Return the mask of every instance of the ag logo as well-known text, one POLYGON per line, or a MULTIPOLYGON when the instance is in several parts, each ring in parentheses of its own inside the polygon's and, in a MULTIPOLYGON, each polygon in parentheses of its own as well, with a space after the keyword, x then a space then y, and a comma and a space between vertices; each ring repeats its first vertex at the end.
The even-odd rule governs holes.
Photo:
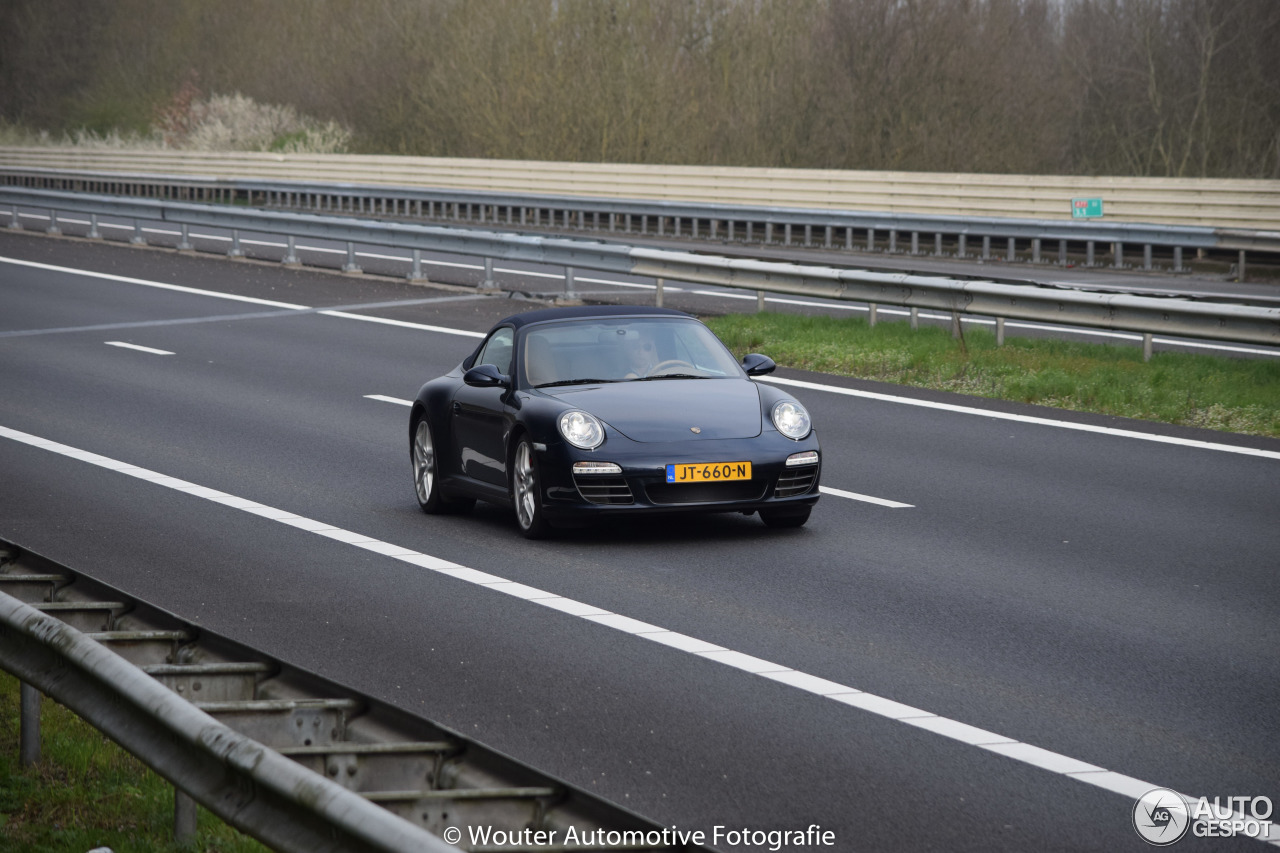
POLYGON ((1179 841, 1186 833, 1190 824, 1188 807, 1183 797, 1176 792, 1166 789, 1154 789, 1141 797, 1135 804, 1133 812, 1133 823, 1136 830, 1145 841, 1155 846, 1167 846, 1179 841))

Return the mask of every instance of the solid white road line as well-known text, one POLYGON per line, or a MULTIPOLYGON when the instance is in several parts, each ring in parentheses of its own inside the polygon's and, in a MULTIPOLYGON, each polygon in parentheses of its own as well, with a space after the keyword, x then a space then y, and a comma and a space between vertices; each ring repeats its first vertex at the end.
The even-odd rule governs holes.
MULTIPOLYGON (((914 505, 899 502, 860 494, 819 485, 819 491, 824 494, 878 505, 891 508, 914 508, 914 505)), ((382 395, 365 395, 366 399, 395 404, 408 407, 413 406, 413 401, 382 395)))
POLYGON ((134 350, 146 353, 158 355, 173 355, 173 352, 148 347, 119 341, 106 341, 106 345, 134 350))
POLYGON ((148 287, 267 306, 289 309, 310 310, 309 306, 199 289, 147 280, 26 261, 4 257, 0 257, 0 263, 5 263, 50 271, 148 287))
POLYGON ((824 494, 878 505, 890 508, 914 508, 914 505, 876 497, 860 494, 820 485, 819 491, 824 494))
POLYGON ((484 333, 474 332, 444 327, 358 314, 334 310, 318 311, 323 315, 345 319, 356 320, 432 332, 476 338, 486 337, 484 333))
POLYGON ((972 407, 921 400, 784 378, 772 376, 758 377, 765 382, 887 402, 957 413, 1113 436, 1202 449, 1275 459, 1280 459, 1280 452, 1146 433, 1135 431, 1062 421, 1039 417, 999 412, 972 407))
MULTIPOLYGON (((946 737, 1064 777, 1135 799, 1160 786, 870 693, 601 608, 332 525, 123 462, 6 427, 0 426, 0 437, 120 473, 324 537, 502 593, 707 660, 946 737)), ((1273 824, 1265 841, 1280 841, 1280 823, 1273 824)))

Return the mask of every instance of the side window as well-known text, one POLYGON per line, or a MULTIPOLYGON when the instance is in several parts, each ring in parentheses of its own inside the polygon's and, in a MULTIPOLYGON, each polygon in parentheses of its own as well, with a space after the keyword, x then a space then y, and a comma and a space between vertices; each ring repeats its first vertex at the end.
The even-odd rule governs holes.
POLYGON ((490 364, 506 375, 511 375, 514 332, 509 328, 503 328, 496 331, 489 339, 474 365, 490 364))

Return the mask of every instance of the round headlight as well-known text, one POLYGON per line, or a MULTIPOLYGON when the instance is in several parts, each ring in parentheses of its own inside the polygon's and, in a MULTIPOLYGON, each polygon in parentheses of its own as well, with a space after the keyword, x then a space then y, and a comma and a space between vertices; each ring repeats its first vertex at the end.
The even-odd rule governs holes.
POLYGON ((811 429, 811 422, 808 413, 798 402, 787 400, 777 403, 772 410, 772 420, 777 430, 790 439, 799 440, 808 435, 811 429))
POLYGON ((603 426, 599 420, 588 413, 574 409, 561 415, 558 423, 560 432, 564 439, 574 446, 586 450, 594 449, 603 443, 605 435, 603 426))

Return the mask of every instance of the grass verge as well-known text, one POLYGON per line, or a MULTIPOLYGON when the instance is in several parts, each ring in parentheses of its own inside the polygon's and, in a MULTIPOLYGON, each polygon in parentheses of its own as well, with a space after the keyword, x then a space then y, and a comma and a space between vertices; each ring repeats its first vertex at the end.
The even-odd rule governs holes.
POLYGON ((154 851, 225 853, 259 853, 268 849, 223 823, 215 816, 200 809, 197 837, 190 845, 177 845, 173 839, 173 790, 170 785, 75 714, 48 698, 43 699, 41 760, 31 768, 19 768, 19 683, 13 676, 0 671, 0 848, 9 853, 82 853, 105 845, 117 853, 150 853, 154 851))
POLYGON ((1160 351, 1144 364, 1139 347, 1008 337, 1003 347, 996 347, 994 332, 966 327, 963 339, 954 339, 948 329, 925 327, 912 331, 905 322, 882 322, 871 328, 865 319, 762 313, 707 318, 706 322, 739 357, 749 352, 762 352, 789 367, 985 397, 1246 434, 1280 437, 1280 359, 1243 359, 1160 351))

